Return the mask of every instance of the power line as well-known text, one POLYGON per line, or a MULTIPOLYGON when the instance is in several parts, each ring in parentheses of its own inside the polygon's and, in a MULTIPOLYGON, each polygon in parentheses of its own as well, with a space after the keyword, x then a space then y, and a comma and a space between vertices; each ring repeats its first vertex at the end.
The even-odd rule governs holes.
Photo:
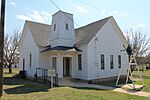
POLYGON ((79 0, 76 0, 83 4, 89 7, 96 9, 98 12, 99 10, 100 9, 96 7, 83 1, 79 0))
MULTIPOLYGON (((75 25, 80 27, 80 25, 75 22, 69 17, 64 13, 63 13, 68 19, 72 21, 75 25)), ((56 3, 55 3, 51 0, 50 0, 53 5, 59 10, 62 11, 57 5, 56 3)))
POLYGON ((99 11, 97 12, 101 13, 101 10, 99 8, 92 5, 81 0, 76 0, 79 2, 82 4, 83 4, 93 9, 99 11))
POLYGON ((53 5, 58 9, 61 11, 61 9, 51 0, 50 0, 53 5))
MULTIPOLYGON (((64 13, 63 14, 76 25, 80 27, 81 26, 74 21, 72 20, 74 19, 72 19, 64 13)), ((62 11, 58 5, 54 2, 51 0, 50 0, 51 2, 58 10, 62 11)), ((87 30, 83 28, 84 31, 90 34, 91 33, 87 30)), ((99 30, 99 29, 96 25, 94 28, 98 30, 99 30)), ((97 38, 95 35, 93 36, 97 38)))

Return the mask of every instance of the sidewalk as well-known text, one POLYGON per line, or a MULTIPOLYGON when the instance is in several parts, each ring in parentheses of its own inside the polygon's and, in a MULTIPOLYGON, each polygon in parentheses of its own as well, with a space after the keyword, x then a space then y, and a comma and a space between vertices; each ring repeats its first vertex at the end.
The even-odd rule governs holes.
POLYGON ((59 85, 61 86, 65 86, 78 87, 83 87, 92 88, 99 89, 110 90, 118 92, 130 94, 135 95, 142 96, 150 98, 150 93, 146 92, 138 91, 128 91, 124 90, 121 88, 112 87, 97 85, 91 84, 80 82, 72 82, 67 80, 63 80, 63 79, 59 81, 59 85))
POLYGON ((128 91, 124 90, 121 88, 117 88, 113 90, 113 91, 125 93, 135 95, 142 96, 150 98, 150 93, 146 92, 138 91, 128 91))

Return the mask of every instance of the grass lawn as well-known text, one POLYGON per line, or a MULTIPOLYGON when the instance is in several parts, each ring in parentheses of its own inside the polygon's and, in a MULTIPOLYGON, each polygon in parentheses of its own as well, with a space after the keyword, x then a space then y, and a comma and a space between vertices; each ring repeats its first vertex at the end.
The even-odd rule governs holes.
MULTIPOLYGON (((150 70, 145 70, 147 71, 142 71, 144 72, 140 71, 140 72, 142 76, 144 83, 144 88, 140 91, 149 92, 150 92, 150 70)), ((142 85, 141 82, 140 80, 139 82, 139 79, 138 72, 136 71, 133 72, 133 77, 134 77, 136 81, 135 84, 139 84, 142 85)), ((115 86, 116 82, 116 79, 115 81, 107 82, 100 83, 100 85, 109 86, 115 86)))
MULTIPOLYGON (((143 72, 140 72, 144 81, 144 89, 143 87, 142 91, 149 92, 150 92, 150 70, 147 70, 143 72)), ((134 71, 133 74, 135 78, 138 78, 138 74, 137 71, 134 71)), ((136 81, 136 84, 141 84, 141 81, 136 81)))
MULTIPOLYGON (((4 93, 2 97, 1 96, 1 100, 148 100, 148 98, 137 96, 120 93, 106 90, 99 90, 87 88, 80 88, 66 87, 62 87, 52 88, 52 89, 47 86, 45 86, 42 84, 37 83, 37 82, 25 79, 14 78, 15 73, 10 75, 11 74, 7 74, 4 72, 4 93)), ((3 70, 5 71, 7 70, 3 70)))

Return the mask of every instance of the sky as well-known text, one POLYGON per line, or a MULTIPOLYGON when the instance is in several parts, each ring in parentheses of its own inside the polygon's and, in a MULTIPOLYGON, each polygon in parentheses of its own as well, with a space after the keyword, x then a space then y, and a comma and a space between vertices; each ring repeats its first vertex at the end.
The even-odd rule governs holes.
MULTIPOLYGON (((52 0, 62 11, 68 12, 73 14, 75 24, 75 28, 77 28, 85 25, 98 20, 102 19, 106 17, 113 16, 124 33, 129 29, 134 28, 134 29, 139 28, 145 31, 148 35, 149 37, 150 29, 150 9, 149 4, 150 6, 150 0, 52 0)), ((54 4, 49 0, 6 0, 6 13, 5 20, 6 24, 5 25, 5 33, 9 34, 13 34, 14 30, 18 30, 21 32, 23 28, 26 19, 27 20, 48 24, 51 24, 52 15, 59 10, 58 9, 58 8, 54 6, 54 4)))

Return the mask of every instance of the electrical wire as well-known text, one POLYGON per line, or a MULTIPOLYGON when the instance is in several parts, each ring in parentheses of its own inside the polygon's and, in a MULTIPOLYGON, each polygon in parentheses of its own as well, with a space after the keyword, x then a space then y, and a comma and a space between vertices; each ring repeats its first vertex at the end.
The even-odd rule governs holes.
MULTIPOLYGON (((80 25, 74 21, 72 20, 74 19, 72 19, 64 13, 63 13, 67 18, 73 22, 76 26, 80 27, 80 25)), ((50 0, 53 5, 59 10, 62 11, 60 7, 54 2, 51 0, 50 0)), ((98 26, 93 27, 98 30, 99 30, 98 26)), ((85 29, 82 30, 86 31, 84 32, 91 33, 85 29)))

